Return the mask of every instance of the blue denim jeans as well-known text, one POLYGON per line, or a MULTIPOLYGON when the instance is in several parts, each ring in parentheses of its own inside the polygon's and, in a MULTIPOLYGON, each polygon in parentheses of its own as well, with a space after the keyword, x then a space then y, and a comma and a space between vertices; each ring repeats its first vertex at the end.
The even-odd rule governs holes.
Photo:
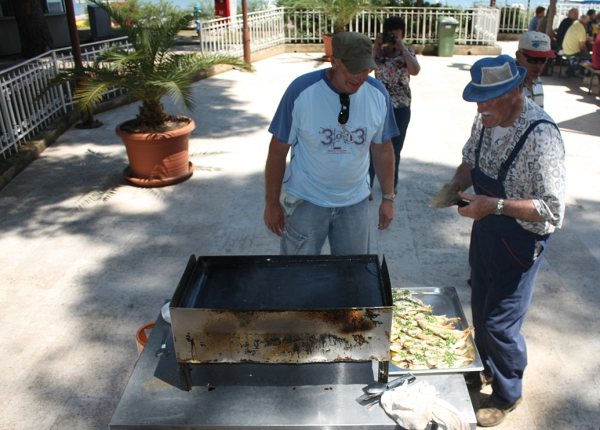
POLYGON ((349 207, 329 208, 321 207, 304 200, 299 200, 287 195, 281 200, 286 213, 284 230, 281 238, 280 249, 281 255, 320 255, 321 251, 326 239, 328 238, 332 255, 361 255, 368 254, 369 248, 369 211, 368 198, 349 207))

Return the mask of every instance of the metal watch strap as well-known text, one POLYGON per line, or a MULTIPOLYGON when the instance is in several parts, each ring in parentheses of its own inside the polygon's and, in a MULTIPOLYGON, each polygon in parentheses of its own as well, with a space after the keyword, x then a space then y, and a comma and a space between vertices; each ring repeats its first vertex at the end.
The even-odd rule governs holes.
POLYGON ((396 196, 395 194, 383 194, 382 197, 383 201, 384 200, 394 201, 396 196))
POLYGON ((498 199, 497 205, 494 214, 497 215, 502 215, 504 210, 504 199, 498 199))

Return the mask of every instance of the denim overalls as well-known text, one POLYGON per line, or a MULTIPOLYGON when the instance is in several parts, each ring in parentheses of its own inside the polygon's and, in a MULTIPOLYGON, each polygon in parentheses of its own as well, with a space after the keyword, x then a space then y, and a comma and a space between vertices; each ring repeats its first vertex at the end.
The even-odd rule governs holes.
MULTIPOLYGON (((471 302, 476 344, 485 367, 484 374, 494 377, 492 384, 494 400, 500 405, 510 405, 522 396, 522 376, 527 363, 526 345, 520 330, 532 298, 533 288, 545 245, 550 235, 541 236, 528 231, 521 227, 513 217, 490 215, 473 223, 469 255, 472 291, 471 302)), ((538 124, 544 122, 557 126, 550 121, 537 120, 526 130, 507 159, 502 165, 496 179, 487 176, 480 170, 479 159, 483 137, 483 129, 475 154, 475 166, 471 173, 475 193, 493 197, 506 198, 504 183, 507 173, 530 133, 538 124)))

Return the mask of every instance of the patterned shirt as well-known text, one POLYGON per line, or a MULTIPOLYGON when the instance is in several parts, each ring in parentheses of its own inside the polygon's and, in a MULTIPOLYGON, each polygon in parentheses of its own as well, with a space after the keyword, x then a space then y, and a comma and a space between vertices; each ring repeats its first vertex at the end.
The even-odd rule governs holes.
MULTIPOLYGON (((550 124, 541 123, 531 132, 525 144, 511 165, 504 183, 507 199, 532 199, 536 209, 545 221, 541 222, 517 221, 524 229, 540 235, 548 234, 561 227, 565 209, 565 190, 566 176, 564 159, 565 155, 563 140, 558 130, 550 124)), ((501 164, 506 160, 521 136, 533 121, 540 119, 552 120, 545 112, 530 99, 525 98, 523 111, 516 121, 508 128, 499 127, 485 128, 480 156, 479 165, 483 173, 492 178, 497 178, 501 164)), ((463 161, 475 167, 475 154, 482 128, 481 118, 478 114, 473 124, 471 136, 463 148, 463 161)))
MULTIPOLYGON (((394 108, 405 107, 410 107, 411 101, 411 91, 409 86, 410 76, 407 67, 406 61, 402 53, 398 53, 392 57, 386 56, 382 47, 374 58, 377 65, 375 72, 375 77, 384 84, 391 97, 394 108)), ((413 49, 409 47, 404 47, 407 51, 416 61, 416 57, 413 49)))

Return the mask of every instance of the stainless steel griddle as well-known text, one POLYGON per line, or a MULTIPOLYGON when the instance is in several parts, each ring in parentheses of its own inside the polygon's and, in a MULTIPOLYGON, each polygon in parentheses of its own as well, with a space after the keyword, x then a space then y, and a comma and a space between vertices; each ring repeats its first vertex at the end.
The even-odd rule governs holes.
POLYGON ((387 381, 387 370, 390 357, 389 345, 392 311, 391 287, 385 261, 380 265, 377 255, 359 256, 224 256, 191 258, 171 301, 170 310, 176 357, 189 390, 192 386, 189 366, 199 364, 222 363, 299 364, 368 361, 376 360, 381 362, 380 380, 387 381))

